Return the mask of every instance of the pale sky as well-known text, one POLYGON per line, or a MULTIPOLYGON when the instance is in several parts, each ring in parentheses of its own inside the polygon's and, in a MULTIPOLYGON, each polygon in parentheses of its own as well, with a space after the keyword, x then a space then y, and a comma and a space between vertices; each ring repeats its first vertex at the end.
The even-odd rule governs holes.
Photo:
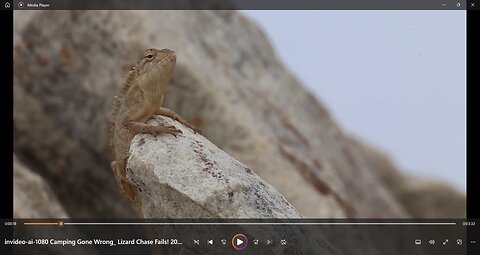
POLYGON ((285 65, 321 100, 344 130, 366 140, 387 152, 402 169, 416 175, 438 177, 465 191, 466 165, 466 22, 465 11, 243 11, 263 28, 285 65))

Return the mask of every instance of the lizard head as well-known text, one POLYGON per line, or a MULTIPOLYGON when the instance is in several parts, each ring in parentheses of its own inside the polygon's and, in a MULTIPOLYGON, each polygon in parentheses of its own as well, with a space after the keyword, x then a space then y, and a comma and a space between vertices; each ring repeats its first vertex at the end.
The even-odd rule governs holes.
POLYGON ((169 49, 165 49, 159 50, 154 48, 146 50, 143 58, 138 62, 135 68, 139 75, 150 72, 154 69, 159 70, 163 70, 164 73, 172 73, 176 63, 176 56, 175 52, 169 49))

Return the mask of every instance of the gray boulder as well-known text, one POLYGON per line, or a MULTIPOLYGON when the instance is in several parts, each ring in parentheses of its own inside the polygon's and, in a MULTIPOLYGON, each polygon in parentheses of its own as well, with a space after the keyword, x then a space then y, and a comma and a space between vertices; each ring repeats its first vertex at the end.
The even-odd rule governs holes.
POLYGON ((137 189, 141 203, 141 208, 136 209, 141 212, 145 218, 288 218, 300 218, 301 216, 293 206, 279 193, 250 169, 221 150, 205 138, 179 123, 169 118, 161 116, 157 116, 148 123, 155 124, 175 125, 183 133, 176 136, 161 134, 155 136, 144 134, 137 135, 133 141, 127 167, 127 178, 137 189))

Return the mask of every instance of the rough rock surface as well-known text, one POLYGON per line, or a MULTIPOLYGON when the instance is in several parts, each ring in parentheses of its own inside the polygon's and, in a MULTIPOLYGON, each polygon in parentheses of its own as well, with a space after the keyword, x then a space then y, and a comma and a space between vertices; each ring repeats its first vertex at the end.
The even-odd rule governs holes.
POLYGON ((26 166, 14 155, 13 158, 14 178, 13 182, 14 194, 14 217, 19 218, 46 218, 53 217, 66 218, 68 217, 65 211, 48 185, 42 177, 35 173, 26 166))
MULTIPOLYGON (((110 155, 107 144, 107 123, 113 97, 128 69, 147 48, 170 48, 176 51, 178 59, 174 78, 166 93, 165 104, 203 130, 204 135, 221 149, 250 168, 283 195, 305 217, 410 217, 412 212, 398 194, 378 176, 384 169, 368 157, 361 147, 339 128, 324 106, 302 87, 298 80, 280 63, 264 35, 257 26, 236 11, 49 11, 15 12, 14 63, 14 151, 19 158, 35 166, 35 171, 46 179, 69 215, 73 217, 133 217, 133 213, 116 187, 109 167, 110 155)), ((448 217, 450 209, 440 208, 437 215, 448 217)), ((425 186, 421 194, 411 193, 416 196, 435 191, 425 186)), ((432 197, 432 205, 440 204, 433 200, 445 198, 432 197)))
POLYGON ((155 136, 144 134, 138 134, 132 142, 127 168, 127 177, 136 187, 142 203, 140 210, 146 218, 297 218, 302 217, 293 206, 269 184, 264 181, 250 169, 227 154, 205 138, 179 123, 169 118, 161 116, 156 116, 149 123, 153 124, 162 123, 166 125, 174 125, 183 132, 176 137, 164 134, 155 136))

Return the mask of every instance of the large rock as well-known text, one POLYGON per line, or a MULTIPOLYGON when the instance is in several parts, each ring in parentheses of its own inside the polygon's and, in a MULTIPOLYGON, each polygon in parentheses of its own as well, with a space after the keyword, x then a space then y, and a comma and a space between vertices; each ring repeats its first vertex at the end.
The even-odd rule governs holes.
POLYGON ((127 167, 127 177, 137 189, 141 203, 141 208, 135 208, 147 218, 295 218, 302 217, 291 204, 270 185, 263 180, 250 169, 227 154, 202 136, 195 133, 181 124, 167 117, 157 116, 148 123, 153 124, 175 125, 183 133, 176 136, 161 134, 155 136, 144 134, 137 135, 133 141, 127 167))
POLYGON ((109 165, 110 155, 107 144, 107 122, 113 97, 130 65, 134 64, 147 48, 171 48, 177 52, 177 67, 173 81, 166 93, 165 104, 202 129, 204 135, 221 149, 247 166, 275 188, 306 217, 410 217, 400 198, 376 175, 376 167, 332 119, 323 105, 319 103, 279 61, 264 35, 257 26, 236 11, 114 11, 69 11, 27 12, 15 12, 14 150, 21 159, 28 160, 49 183, 71 217, 133 217, 132 212, 115 186, 109 165))

